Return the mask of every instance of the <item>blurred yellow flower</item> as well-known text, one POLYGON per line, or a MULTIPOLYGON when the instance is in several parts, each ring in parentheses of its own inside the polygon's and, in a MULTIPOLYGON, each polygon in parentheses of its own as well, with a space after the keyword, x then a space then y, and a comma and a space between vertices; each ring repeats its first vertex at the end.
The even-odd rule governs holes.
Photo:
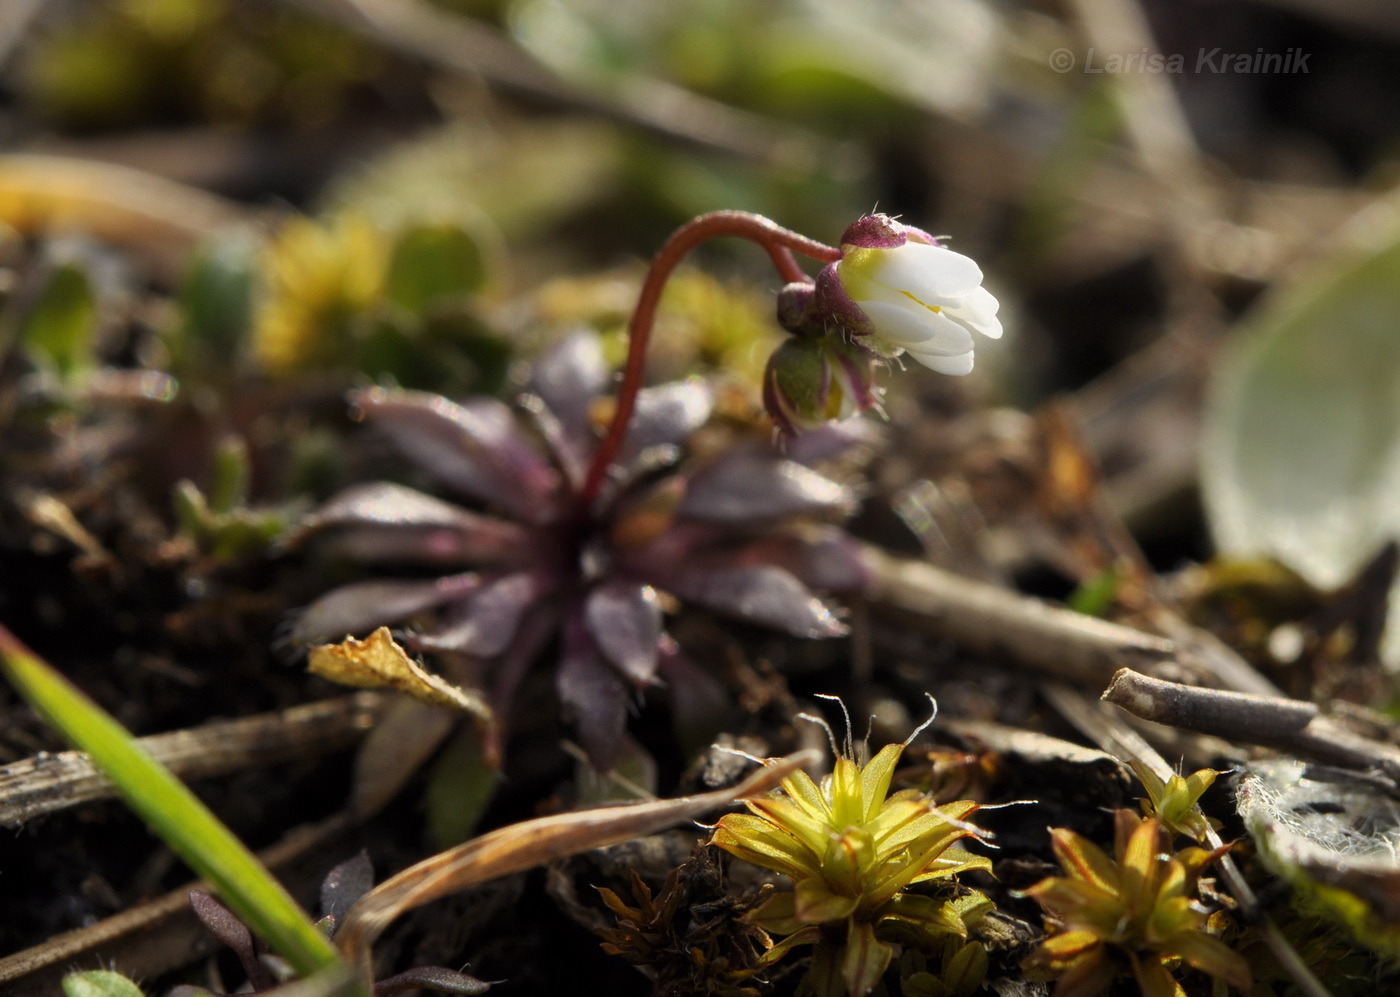
POLYGON ((344 351, 356 318, 378 303, 382 296, 389 255, 386 235, 361 215, 346 214, 325 222, 300 217, 289 220, 266 246, 261 263, 264 283, 254 319, 253 344, 254 359, 262 370, 276 376, 288 375, 315 363, 331 360, 344 351))

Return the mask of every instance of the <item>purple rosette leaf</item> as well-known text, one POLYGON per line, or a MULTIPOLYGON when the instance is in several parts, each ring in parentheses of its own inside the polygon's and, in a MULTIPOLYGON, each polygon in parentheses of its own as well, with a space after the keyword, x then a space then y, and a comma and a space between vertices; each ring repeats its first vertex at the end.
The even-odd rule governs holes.
POLYGON ((609 580, 595 587, 587 596, 584 607, 584 617, 589 633, 604 657, 636 686, 647 686, 654 677, 658 660, 658 643, 662 635, 662 615, 656 592, 651 586, 622 580, 609 580))
POLYGON ((289 542, 295 545, 314 532, 332 528, 340 530, 334 545, 349 557, 372 562, 401 561, 448 566, 501 563, 517 558, 529 541, 529 531, 517 524, 477 514, 404 486, 384 481, 354 487, 341 493, 304 519, 289 542))
POLYGON ((481 586, 481 578, 474 571, 425 581, 377 580, 354 583, 334 589, 311 604, 298 616, 290 637, 296 642, 315 643, 342 638, 348 634, 363 633, 379 626, 397 622, 423 611, 466 598, 481 586))
POLYGON ((664 586, 678 597, 744 620, 780 629, 803 638, 825 638, 843 635, 848 630, 825 604, 788 571, 773 565, 742 563, 741 551, 732 557, 711 556, 705 563, 681 567, 673 572, 664 586))
POLYGON ((626 684, 614 668, 605 662, 589 634, 582 619, 574 617, 564 625, 562 654, 556 678, 556 686, 561 703, 574 722, 582 745, 599 771, 611 770, 623 743, 629 692, 626 684))
POLYGON ((749 563, 765 563, 775 565, 789 572, 807 586, 825 592, 860 592, 872 582, 872 574, 860 544, 843 531, 834 527, 814 527, 805 530, 765 537, 743 546, 740 556, 749 563))
POLYGON ((730 452, 701 470, 691 479, 678 509, 679 516, 711 523, 753 526, 800 515, 825 514, 849 514, 855 506, 855 495, 850 489, 798 463, 757 450, 745 449, 730 452))
POLYGON ((678 448, 709 419, 714 403, 713 393, 709 385, 700 379, 693 379, 644 389, 639 392, 631 425, 618 462, 625 467, 649 451, 659 447, 678 448))
POLYGON ((332 868, 322 881, 320 889, 321 916, 330 918, 338 922, 360 897, 369 891, 374 881, 372 864, 367 851, 361 850, 358 854, 332 868))
POLYGON ((351 399, 357 411, 384 431, 405 456, 449 487, 515 513, 519 519, 537 522, 547 520, 553 514, 560 476, 521 429, 512 409, 494 398, 475 398, 460 404, 434 394, 376 388, 355 393, 351 399))
POLYGON ((859 448, 873 446, 880 437, 880 427, 866 419, 851 418, 837 422, 830 422, 807 430, 787 441, 784 454, 790 460, 808 467, 841 457, 859 448))
POLYGON ((588 458, 593 442, 591 430, 586 426, 582 427, 565 425, 539 396, 527 393, 520 397, 519 404, 523 413, 531 422, 561 470, 569 490, 576 491, 581 485, 587 472, 588 458))
POLYGON ((593 449, 593 435, 589 415, 594 401, 607 390, 612 379, 612 371, 607 365, 599 338, 591 333, 583 332, 572 335, 545 353, 535 365, 527 390, 541 399, 558 421, 577 453, 587 453, 593 449))
POLYGON ((463 652, 482 658, 490 658, 502 654, 514 639, 525 611, 549 591, 550 581, 538 572, 518 572, 485 583, 468 599, 460 603, 444 625, 417 638, 414 642, 417 647, 426 650, 463 652))
POLYGON ((189 892, 190 909, 208 933, 236 954, 251 984, 258 989, 271 987, 275 981, 268 969, 258 957, 260 946, 245 923, 219 901, 209 894, 197 889, 189 892))
POLYGON ((697 664, 680 651, 673 641, 667 638, 662 644, 657 676, 665 687, 665 695, 670 704, 674 731, 687 755, 692 756, 704 751, 735 717, 738 709, 736 701, 725 685, 708 670, 697 664))
POLYGON ((351 487, 339 493, 301 521, 297 529, 296 538, 324 528, 349 525, 420 526, 450 528, 471 524, 480 518, 455 505, 405 486, 388 482, 373 482, 351 487))

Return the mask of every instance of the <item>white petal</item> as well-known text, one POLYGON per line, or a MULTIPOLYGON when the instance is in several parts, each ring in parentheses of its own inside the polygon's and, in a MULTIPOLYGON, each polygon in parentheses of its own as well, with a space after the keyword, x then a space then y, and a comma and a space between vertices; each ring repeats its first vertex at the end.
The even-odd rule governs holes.
POLYGON ((964 353, 952 356, 927 354, 913 350, 906 350, 909 356, 926 366, 940 373, 958 376, 966 375, 973 369, 974 361, 974 354, 970 350, 964 353))
POLYGON ((906 292, 928 304, 941 304, 945 301, 962 297, 981 284, 983 275, 975 260, 945 248, 911 242, 899 247, 878 251, 880 255, 874 258, 869 273, 871 279, 896 290, 906 292))
POLYGON ((990 338, 996 339, 1001 337, 1003 330, 1000 322, 996 317, 999 307, 997 299, 984 288, 978 287, 968 294, 961 302, 943 306, 943 314, 977 332, 990 338))
POLYGON ((967 328, 937 312, 906 301, 905 305, 894 305, 881 302, 864 302, 859 306, 874 325, 876 336, 906 349, 917 346, 922 352, 940 355, 955 355, 971 350, 973 346, 972 336, 967 328))

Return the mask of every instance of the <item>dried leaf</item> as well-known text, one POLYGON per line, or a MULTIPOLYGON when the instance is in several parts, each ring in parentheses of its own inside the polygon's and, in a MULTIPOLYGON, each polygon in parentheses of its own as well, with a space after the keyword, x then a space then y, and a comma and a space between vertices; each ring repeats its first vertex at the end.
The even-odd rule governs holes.
POLYGON ((1308 903, 1342 925, 1368 948, 1393 958, 1400 954, 1400 806, 1385 785, 1364 776, 1335 773, 1287 757, 1253 762, 1246 767, 1237 787, 1236 806, 1243 823, 1259 848, 1259 857, 1268 869, 1290 884, 1308 903))
POLYGON ((426 703, 455 708, 482 721, 490 721, 492 710, 480 697, 425 671, 395 642, 386 627, 380 627, 364 640, 349 638, 339 644, 325 644, 311 649, 309 671, 350 687, 397 690, 426 703))
POLYGON ((818 753, 806 750, 767 764, 736 786, 696 796, 579 811, 526 821, 501 828, 409 867, 372 890, 348 913, 338 937, 345 957, 353 964, 363 964, 375 939, 402 913, 460 890, 588 850, 644 836, 688 820, 733 801, 766 794, 797 769, 814 763, 818 753))

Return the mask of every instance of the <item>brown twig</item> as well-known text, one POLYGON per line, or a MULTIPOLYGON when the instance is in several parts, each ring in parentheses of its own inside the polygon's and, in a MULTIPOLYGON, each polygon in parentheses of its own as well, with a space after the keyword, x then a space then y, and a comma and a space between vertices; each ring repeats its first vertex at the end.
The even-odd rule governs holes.
POLYGON ((899 558, 871 545, 862 550, 872 577, 866 595, 873 608, 923 633, 952 640, 980 653, 1000 657, 1055 678, 1102 688, 1119 669, 1170 667, 1174 673, 1197 676, 1201 681, 1261 696, 1280 695, 1276 687, 1230 649, 1198 629, 1163 616, 1162 625, 1171 627, 1171 639, 1092 617, 918 561, 899 558))
MULTIPOLYGON (((385 702, 379 693, 364 693, 138 739, 138 743, 183 780, 227 774, 330 753, 351 746, 371 727, 385 702)), ((0 824, 14 824, 82 803, 116 795, 109 780, 96 769, 85 752, 68 751, 25 759, 0 768, 0 824)))
POLYGON ((1116 674, 1101 698, 1140 718, 1175 727, 1272 748, 1341 767, 1366 770, 1379 768, 1393 780, 1400 780, 1400 748, 1353 734, 1337 723, 1321 716, 1315 704, 1291 699, 1266 697, 1196 687, 1155 679, 1125 668, 1116 674))
POLYGON ((1080 614, 989 584, 944 571, 925 563, 895 557, 869 546, 863 551, 874 578, 867 594, 874 608, 892 612, 908 625, 923 632, 950 639, 980 653, 1009 658, 1022 665, 1057 678, 1102 687, 1118 669, 1135 665, 1141 667, 1171 659, 1175 651, 1172 642, 1143 632, 1080 614))

